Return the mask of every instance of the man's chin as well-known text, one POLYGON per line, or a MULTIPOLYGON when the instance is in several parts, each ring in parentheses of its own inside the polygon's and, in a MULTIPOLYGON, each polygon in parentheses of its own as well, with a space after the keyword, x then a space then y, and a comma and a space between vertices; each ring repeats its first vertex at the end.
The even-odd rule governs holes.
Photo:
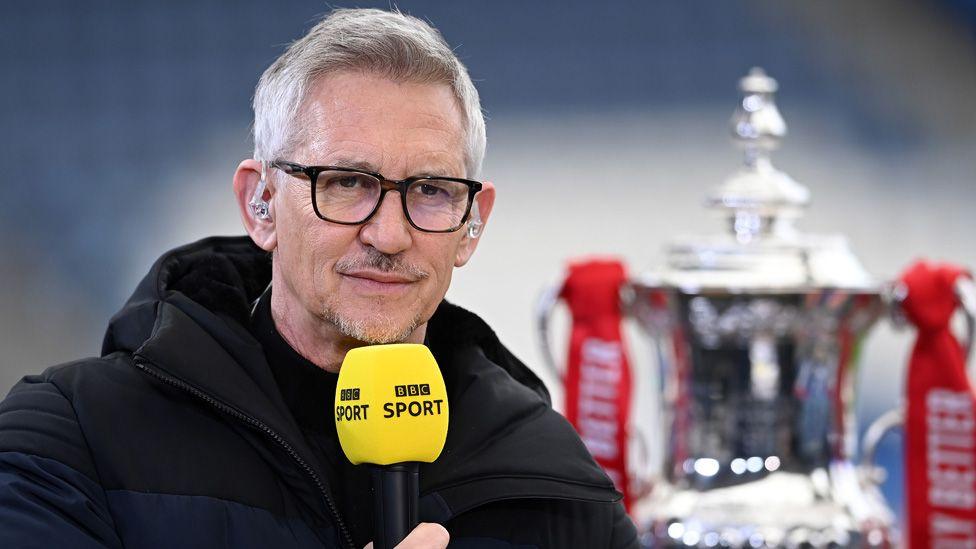
POLYGON ((406 340, 412 335, 419 325, 419 320, 407 321, 401 319, 385 318, 373 316, 368 318, 355 318, 345 315, 327 313, 327 317, 334 323, 340 333, 347 337, 369 345, 398 343, 406 340))
POLYGON ((404 332, 392 332, 380 330, 370 330, 352 330, 348 332, 343 332, 346 336, 368 345, 376 345, 400 343, 406 340, 412 332, 402 333, 404 332))

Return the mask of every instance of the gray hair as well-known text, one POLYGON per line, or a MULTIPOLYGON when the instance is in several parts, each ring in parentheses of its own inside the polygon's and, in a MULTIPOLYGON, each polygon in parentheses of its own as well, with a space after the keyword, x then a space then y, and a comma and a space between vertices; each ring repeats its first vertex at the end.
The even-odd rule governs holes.
POLYGON ((485 125, 478 94, 465 68, 437 30, 417 18, 397 12, 389 12, 376 9, 337 9, 314 26, 305 36, 294 42, 263 74, 256 88, 253 101, 254 117, 254 159, 273 160, 301 144, 301 132, 295 130, 295 118, 302 106, 311 85, 321 76, 335 72, 351 70, 372 72, 399 81, 450 85, 464 118, 465 161, 466 177, 479 177, 486 146, 485 125))

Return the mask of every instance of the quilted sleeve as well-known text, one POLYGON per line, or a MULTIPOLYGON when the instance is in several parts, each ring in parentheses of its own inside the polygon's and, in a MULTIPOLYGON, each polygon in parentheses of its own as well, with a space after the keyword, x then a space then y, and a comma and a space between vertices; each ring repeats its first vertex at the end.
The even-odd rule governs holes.
POLYGON ((70 402, 54 384, 39 376, 30 376, 18 383, 0 404, 0 547, 34 548, 71 547, 79 548, 122 547, 109 512, 104 491, 99 483, 89 450, 70 402))

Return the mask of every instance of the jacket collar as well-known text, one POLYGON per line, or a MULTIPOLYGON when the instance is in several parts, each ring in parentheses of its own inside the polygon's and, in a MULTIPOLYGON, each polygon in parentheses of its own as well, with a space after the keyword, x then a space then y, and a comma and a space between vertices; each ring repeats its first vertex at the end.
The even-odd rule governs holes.
POLYGON ((250 304, 270 282, 270 257, 245 237, 212 237, 167 252, 156 262, 125 305, 111 320, 104 339, 102 353, 124 352, 133 354, 135 360, 158 373, 187 386, 249 420, 239 424, 232 422, 259 452, 280 455, 269 462, 279 463, 279 474, 317 516, 325 517, 319 495, 304 471, 290 458, 281 459, 280 453, 286 450, 269 442, 268 437, 279 437, 324 482, 325 478, 279 393, 261 347, 245 327, 250 313, 250 304), (267 431, 256 434, 254 428, 267 431))
POLYGON ((118 351, 130 352, 175 377, 290 435, 298 433, 281 399, 260 345, 247 329, 252 303, 270 283, 271 269, 270 256, 259 248, 247 237, 211 237, 171 250, 158 259, 125 305, 112 319, 103 342, 102 355, 118 351))

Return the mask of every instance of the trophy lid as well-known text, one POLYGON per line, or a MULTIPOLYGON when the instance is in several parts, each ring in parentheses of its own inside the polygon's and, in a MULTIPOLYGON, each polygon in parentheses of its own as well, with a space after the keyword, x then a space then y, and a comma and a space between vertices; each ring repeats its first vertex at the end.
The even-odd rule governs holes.
POLYGON ((810 199, 809 189, 772 165, 771 154, 787 134, 787 127, 773 99, 779 85, 760 68, 753 68, 739 83, 742 98, 731 119, 732 140, 743 150, 743 163, 737 171, 707 195, 705 205, 718 211, 727 222, 727 232, 709 236, 678 238, 667 248, 667 262, 664 271, 646 275, 646 283, 664 284, 694 291, 700 290, 774 292, 807 291, 818 288, 874 289, 873 281, 847 246, 846 240, 840 235, 824 236, 801 234, 794 226, 795 220, 802 214, 810 199))

